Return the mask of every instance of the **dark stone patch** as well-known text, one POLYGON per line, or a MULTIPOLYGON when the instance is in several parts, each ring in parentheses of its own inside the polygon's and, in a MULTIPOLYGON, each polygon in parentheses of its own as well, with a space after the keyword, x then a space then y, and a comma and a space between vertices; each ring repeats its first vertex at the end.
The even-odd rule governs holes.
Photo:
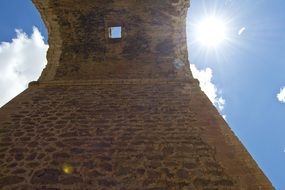
POLYGON ((197 164, 190 162, 186 162, 188 163, 184 163, 183 166, 188 169, 193 169, 197 167, 197 164))
POLYGON ((50 137, 46 138, 46 141, 51 142, 53 142, 57 140, 57 138, 53 137, 50 137))
POLYGON ((0 187, 2 188, 6 186, 9 186, 17 184, 23 182, 25 179, 23 177, 15 176, 8 176, 0 178, 0 187))
POLYGON ((189 172, 187 170, 183 169, 179 169, 176 174, 178 178, 185 179, 189 178, 189 172))
POLYGON ((62 141, 62 142, 68 145, 73 146, 81 146, 82 145, 82 141, 79 137, 78 139, 76 138, 68 138, 63 140, 62 141))
POLYGON ((89 176, 97 178, 95 177, 98 177, 102 176, 104 175, 96 170, 95 170, 91 172, 90 171, 89 176))
POLYGON ((150 155, 148 155, 146 156, 148 160, 153 160, 160 161, 164 159, 163 155, 154 153, 150 155))
POLYGON ((90 169, 92 169, 96 167, 96 163, 95 163, 92 161, 87 161, 89 162, 84 162, 83 165, 83 167, 90 169))
POLYGON ((24 159, 24 155, 20 153, 19 154, 15 154, 14 158, 15 156, 15 160, 20 161, 24 159))
POLYGON ((43 169, 35 172, 32 177, 31 182, 33 184, 55 184, 59 183, 59 179, 61 172, 59 170, 55 169, 43 169))
POLYGON ((170 171, 168 168, 162 168, 160 169, 161 173, 170 178, 174 176, 170 171))
POLYGON ((100 167, 106 171, 109 172, 111 172, 113 169, 112 165, 108 163, 103 163, 99 165, 101 166, 100 167))
POLYGON ((12 140, 10 137, 4 137, 0 140, 5 143, 9 143, 13 141, 12 140))
POLYGON ((164 27, 170 25, 171 23, 171 17, 165 14, 163 10, 159 10, 156 8, 147 7, 147 8, 146 12, 147 10, 151 16, 150 19, 150 20, 153 25, 159 25, 163 26, 164 24, 164 27))
POLYGON ((159 161, 150 161, 149 163, 149 167, 155 169, 161 167, 162 163, 159 161))
POLYGON ((215 185, 228 186, 232 186, 235 184, 230 180, 226 179, 222 179, 214 182, 215 185))
MULTIPOLYGON (((79 136, 84 137, 93 136, 87 131, 80 131, 78 132, 79 136)), ((88 123, 87 122, 83 120, 79 122, 83 124, 84 122, 88 123)))
POLYGON ((220 168, 220 165, 217 163, 212 161, 210 162, 206 162, 206 166, 212 168, 220 168))
POLYGON ((19 139, 23 142, 30 141, 31 137, 22 137, 19 139))
POLYGON ((146 173, 148 178, 153 179, 157 179, 161 177, 161 173, 157 172, 159 171, 152 170, 148 170, 150 171, 146 171, 148 172, 146 173))
POLYGON ((142 175, 145 173, 145 169, 143 168, 139 168, 135 171, 139 174, 142 175))
POLYGON ((145 189, 147 190, 165 190, 167 188, 163 187, 152 187, 150 188, 145 189))
POLYGON ((193 184, 197 187, 201 186, 199 187, 204 187, 208 185, 210 182, 210 180, 202 178, 196 178, 193 183, 195 183, 193 184))
POLYGON ((61 182, 59 183, 66 185, 71 185, 81 183, 84 181, 79 177, 73 176, 67 176, 69 177, 65 177, 59 181, 61 182))
POLYGON ((37 162, 30 162, 32 163, 28 163, 27 165, 29 168, 33 168, 33 169, 39 166, 41 164, 37 162))
MULTIPOLYGON (((188 189, 189 185, 191 185, 189 181, 180 181, 177 183, 176 184, 179 188, 180 189, 184 189, 186 188, 184 187, 188 187, 186 189, 188 190, 196 190, 197 188, 188 189)), ((203 190, 205 190, 207 189, 203 187, 203 190)), ((215 189, 210 189, 213 190, 215 189)))
POLYGON ((2 148, 1 150, 0 148, 0 153, 5 152, 9 149, 7 148, 2 148))
POLYGON ((96 143, 98 144, 94 144, 93 148, 98 149, 103 149, 111 147, 110 146, 110 144, 106 143, 96 143))
POLYGON ((217 176, 218 177, 222 177, 224 174, 225 173, 221 170, 210 170, 207 172, 211 175, 217 176))
POLYGON ((59 136, 61 137, 77 137, 78 136, 77 132, 66 132, 68 133, 64 133, 59 136))
POLYGON ((62 148, 66 146, 64 143, 60 142, 56 142, 55 145, 60 148, 62 148))
POLYGON ((15 171, 11 172, 16 175, 18 174, 22 174, 26 172, 26 170, 24 169, 19 168, 21 169, 16 169, 15 171))
POLYGON ((173 154, 174 152, 174 148, 169 146, 167 146, 163 148, 162 151, 164 155, 164 156, 168 156, 173 154))
POLYGON ((13 153, 17 153, 15 154, 19 153, 22 153, 27 151, 27 149, 23 148, 13 148, 8 152, 13 153))
POLYGON ((109 187, 115 186, 117 183, 115 180, 111 179, 101 179, 97 181, 99 182, 98 183, 100 186, 109 187))
POLYGON ((34 141, 30 143, 29 142, 27 146, 31 148, 38 146, 39 143, 35 141, 34 141))
POLYGON ((125 176, 131 174, 131 168, 125 167, 119 167, 118 171, 116 173, 117 176, 125 176))
POLYGON ((78 148, 74 148, 70 149, 70 152, 73 154, 82 154, 84 151, 84 149, 78 148))
POLYGON ((5 158, 5 154, 0 154, 0 159, 4 160, 3 159, 5 158))
POLYGON ((40 153, 37 158, 38 159, 40 160, 41 159, 45 157, 45 154, 44 153, 40 153))
POLYGON ((0 143, 0 147, 8 147, 12 145, 12 143, 0 143))
POLYGON ((9 132, 11 131, 7 129, 0 129, 0 134, 10 133, 9 132))
POLYGON ((149 36, 148 38, 147 34, 142 31, 138 32, 135 35, 129 36, 128 37, 125 41, 126 44, 124 48, 123 49, 123 56, 128 59, 132 59, 138 56, 139 54, 148 53, 150 48, 149 47, 149 40, 148 42, 149 36))
POLYGON ((30 154, 26 157, 27 162, 28 161, 31 161, 35 159, 37 155, 37 154, 38 153, 34 152, 30 154))
POLYGON ((53 155, 53 159, 57 160, 58 159, 66 159, 70 158, 70 155, 68 153, 60 152, 58 153, 54 153, 53 155))
POLYGON ((61 163, 55 160, 54 160, 50 162, 50 165, 54 167, 61 167, 61 163))
MULTIPOLYGON (((22 190, 30 190, 33 188, 31 186, 27 184, 22 184, 24 185, 20 185, 15 189, 19 190, 17 189, 22 190)), ((36 189, 35 188, 35 190, 36 190, 36 189)), ((41 190, 42 190, 42 189, 41 188, 41 190)))
POLYGON ((14 168, 19 164, 15 162, 14 162, 10 164, 9 163, 8 168, 14 168))
POLYGON ((52 147, 49 147, 45 149, 45 152, 47 152, 51 153, 56 151, 56 149, 52 147))
POLYGON ((157 43, 156 50, 156 51, 163 55, 168 55, 169 57, 172 53, 173 55, 174 48, 175 46, 172 40, 170 39, 172 38, 168 39, 167 39, 163 41, 158 44, 157 43))

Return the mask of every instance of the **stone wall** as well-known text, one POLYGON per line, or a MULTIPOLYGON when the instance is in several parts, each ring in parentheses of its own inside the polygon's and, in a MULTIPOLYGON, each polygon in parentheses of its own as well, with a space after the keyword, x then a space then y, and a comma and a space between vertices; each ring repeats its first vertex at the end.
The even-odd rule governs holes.
POLYGON ((101 80, 89 82, 48 83, 32 86, 27 90, 3 108, 0 112, 0 188, 5 189, 40 189, 67 190, 71 189, 122 190, 176 190, 181 189, 210 190, 268 190, 273 189, 270 183, 231 131, 207 98, 202 92, 195 81, 145 80, 101 80))
POLYGON ((206 96, 200 89, 197 81, 192 78, 188 64, 185 29, 185 19, 189 2, 185 0, 42 0, 33 0, 41 13, 49 32, 49 41, 48 64, 39 81, 31 83, 27 90, 0 109, 0 189, 7 190, 123 190, 272 190, 272 185, 230 129, 206 96), (118 24, 123 27, 123 37, 120 41, 108 38, 108 27, 118 24))
POLYGON ((34 2, 41 13, 49 32, 49 41, 50 49, 48 55, 48 65, 42 76, 40 81, 81 79, 82 80, 101 79, 118 78, 122 79, 131 78, 186 78, 190 76, 190 72, 188 60, 188 55, 186 43, 186 17, 189 4, 189 0, 164 0, 162 4, 160 0, 147 1, 121 0, 112 1, 114 0, 61 0, 57 1, 51 0, 34 0, 34 2), (109 39, 109 26, 122 26, 122 39, 109 39))

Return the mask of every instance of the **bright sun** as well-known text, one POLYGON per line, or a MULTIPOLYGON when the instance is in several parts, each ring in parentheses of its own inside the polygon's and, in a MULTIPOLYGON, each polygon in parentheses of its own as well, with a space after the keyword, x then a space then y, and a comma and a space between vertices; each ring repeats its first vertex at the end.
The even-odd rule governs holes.
POLYGON ((199 43, 208 47, 216 47, 224 41, 225 41, 227 36, 226 32, 227 30, 225 22, 222 20, 214 17, 210 17, 205 19, 197 25, 196 30, 196 37, 199 43))

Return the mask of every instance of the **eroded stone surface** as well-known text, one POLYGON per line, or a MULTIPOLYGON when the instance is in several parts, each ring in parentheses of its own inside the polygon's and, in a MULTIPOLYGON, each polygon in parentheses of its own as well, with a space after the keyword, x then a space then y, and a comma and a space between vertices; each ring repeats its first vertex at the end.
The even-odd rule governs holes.
POLYGON ((13 175, 14 176, 10 176, 0 177, 0 187, 8 187, 12 185, 14 185, 20 183, 24 181, 24 178, 22 177, 17 176, 13 175))
POLYGON ((111 1, 91 0, 62 0, 58 1, 50 0, 33 0, 41 13, 49 32, 49 41, 50 49, 48 53, 48 64, 40 79, 41 81, 78 79, 85 80, 119 78, 123 79, 130 78, 186 78, 191 75, 188 63, 188 57, 186 41, 186 18, 189 5, 189 0, 164 0, 163 3, 159 0, 146 1, 122 0, 111 1), (109 39, 109 26, 122 26, 122 39, 109 39), (176 60, 181 60, 178 67, 176 60))
POLYGON ((38 82, 33 82, 27 90, 0 109, 0 188, 6 190, 20 189, 25 190, 80 190, 84 189, 109 190, 190 190, 269 190, 273 189, 271 184, 237 139, 214 107, 199 87, 197 82, 192 79, 187 58, 185 23, 189 1, 184 0, 90 0, 33 0, 40 11, 49 31, 49 41, 48 64, 38 82), (123 36, 121 40, 108 39, 108 27, 118 24, 123 26, 123 36))
MULTIPOLYGON (((221 133, 220 126, 226 124, 221 122, 222 118, 212 114, 212 111, 218 114, 206 97, 195 84, 188 82, 178 82, 136 81, 132 82, 115 80, 114 84, 98 83, 94 85, 50 85, 39 87, 32 87, 0 111, 1 137, 5 137, 9 135, 9 139, 1 138, 0 143, 9 142, 4 155, 0 159, 1 167, 0 174, 3 184, 5 178, 17 175, 19 180, 11 181, 11 186, 29 185, 34 188, 44 186, 48 188, 72 189, 122 189, 186 189, 191 187, 195 189, 242 189, 241 183, 247 189, 254 189, 262 184, 258 176, 262 173, 251 164, 245 163, 251 158, 244 155, 236 142, 228 139, 224 139, 225 132, 221 133), (62 167, 67 164, 73 168, 66 173, 62 167), (247 175, 254 177, 250 183, 245 182, 247 175), (23 159, 17 159, 16 154, 21 154, 23 159), (213 138, 213 144, 209 144, 213 138), (218 141, 223 143, 214 144, 218 141)), ((264 182, 263 189, 272 189, 269 185, 264 182)))
POLYGON ((59 177, 61 173, 62 172, 56 169, 42 169, 40 170, 36 170, 33 175, 31 179, 31 183, 34 184, 55 184, 59 182, 59 177))

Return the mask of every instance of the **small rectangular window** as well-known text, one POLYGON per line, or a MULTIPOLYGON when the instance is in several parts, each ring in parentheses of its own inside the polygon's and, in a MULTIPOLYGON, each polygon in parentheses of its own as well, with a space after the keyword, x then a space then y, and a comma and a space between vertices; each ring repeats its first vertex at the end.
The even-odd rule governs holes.
POLYGON ((109 38, 114 39, 118 39, 122 38, 122 27, 120 26, 117 26, 113 27, 109 27, 109 38))

